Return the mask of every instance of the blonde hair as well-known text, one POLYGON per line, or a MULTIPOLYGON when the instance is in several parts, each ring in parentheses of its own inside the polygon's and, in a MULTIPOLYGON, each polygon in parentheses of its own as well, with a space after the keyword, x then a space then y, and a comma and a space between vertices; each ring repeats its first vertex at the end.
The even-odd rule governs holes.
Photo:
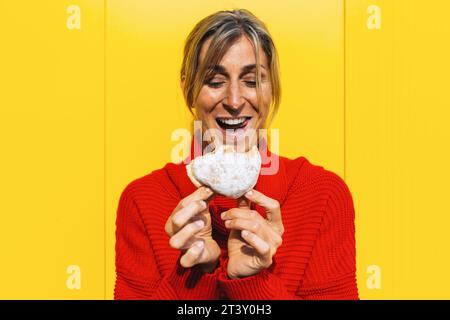
POLYGON ((278 55, 272 39, 265 24, 250 12, 244 9, 239 10, 219 11, 206 17, 197 23, 186 39, 184 50, 184 55, 181 70, 181 79, 184 80, 183 93, 186 103, 191 113, 196 100, 205 81, 210 75, 213 66, 217 65, 226 52, 233 44, 237 40, 242 36, 246 36, 250 41, 255 49, 256 65, 256 87, 259 107, 262 100, 261 85, 261 71, 259 55, 260 48, 262 48, 267 57, 271 87, 272 99, 268 108, 260 108, 262 111, 261 120, 265 125, 270 124, 278 110, 281 96, 278 55), (210 38, 212 39, 201 65, 199 59, 202 46, 210 38))

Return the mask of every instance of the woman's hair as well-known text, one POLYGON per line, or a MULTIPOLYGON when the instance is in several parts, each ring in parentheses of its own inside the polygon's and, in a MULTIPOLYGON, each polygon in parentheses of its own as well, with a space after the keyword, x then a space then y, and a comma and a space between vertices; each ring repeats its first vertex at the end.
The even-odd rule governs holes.
POLYGON ((181 79, 184 79, 183 93, 187 106, 193 115, 192 109, 203 85, 206 79, 210 78, 214 66, 218 64, 229 48, 242 36, 246 36, 250 41, 255 49, 256 65, 256 86, 258 101, 258 105, 260 109, 262 121, 270 123, 275 115, 279 107, 281 93, 278 56, 275 46, 265 24, 250 12, 244 9, 239 10, 219 11, 206 17, 197 23, 186 39, 184 50, 184 56, 181 69, 181 79), (261 92, 261 72, 259 54, 260 47, 267 56, 271 86, 272 100, 268 108, 261 108, 262 95, 261 92), (199 59, 202 46, 210 37, 212 39, 201 65, 199 59))

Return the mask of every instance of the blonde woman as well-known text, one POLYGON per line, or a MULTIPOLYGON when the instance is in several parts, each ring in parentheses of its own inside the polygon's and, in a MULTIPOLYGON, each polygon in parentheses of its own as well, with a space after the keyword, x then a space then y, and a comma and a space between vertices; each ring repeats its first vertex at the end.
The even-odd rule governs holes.
MULTIPOLYGON (((214 193, 207 187, 196 188, 187 175, 185 163, 171 163, 129 183, 121 195, 117 212, 116 231, 116 274, 115 299, 359 299, 356 281, 354 212, 351 193, 345 183, 338 175, 310 162, 303 156, 291 160, 267 151, 264 156, 277 157, 279 168, 272 174, 260 175, 255 187, 237 201, 214 193)), ((191 32, 186 40, 180 78, 184 97, 196 120, 201 121, 203 130, 213 129, 227 141, 238 143, 247 131, 266 127, 277 111, 280 99, 280 88, 278 58, 274 43, 264 23, 247 10, 218 11, 200 21, 191 32)), ((256 145, 261 149, 268 145, 252 139, 249 146, 256 145)), ((196 139, 192 139, 190 160, 196 156, 193 152, 196 139)))

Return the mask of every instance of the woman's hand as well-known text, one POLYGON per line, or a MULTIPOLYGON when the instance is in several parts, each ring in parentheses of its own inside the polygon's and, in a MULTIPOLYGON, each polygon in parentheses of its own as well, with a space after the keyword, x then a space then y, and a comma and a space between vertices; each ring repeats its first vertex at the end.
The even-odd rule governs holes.
POLYGON ((225 222, 225 226, 231 229, 228 241, 228 257, 229 257, 227 269, 228 276, 233 279, 253 275, 272 264, 272 259, 278 248, 282 243, 282 235, 284 232, 284 227, 282 223, 280 207, 278 201, 274 200, 255 190, 252 190, 243 197, 238 200, 238 208, 231 209, 222 213, 221 217, 225 222), (257 211, 250 209, 248 199, 266 209, 267 220, 262 217, 257 211))
POLYGON ((202 269, 207 272, 213 271, 218 262, 220 254, 220 248, 212 236, 211 217, 208 208, 208 204, 214 194, 209 188, 201 187, 194 192, 180 201, 166 222, 165 229, 170 238, 170 247, 184 251, 179 263, 186 268, 191 267, 198 264, 202 264, 202 269))

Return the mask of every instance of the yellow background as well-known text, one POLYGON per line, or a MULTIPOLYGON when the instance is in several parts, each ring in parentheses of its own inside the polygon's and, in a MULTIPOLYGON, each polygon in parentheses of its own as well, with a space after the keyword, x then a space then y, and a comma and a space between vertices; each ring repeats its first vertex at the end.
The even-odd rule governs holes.
POLYGON ((447 0, 394 0, 210 1, 206 0, 174 1, 114 0, 32 1, 0 0, 0 165, 0 299, 109 299, 113 298, 114 274, 115 213, 121 191, 130 181, 164 165, 170 158, 172 130, 189 127, 191 119, 184 105, 178 80, 184 38, 198 20, 217 10, 245 7, 267 23, 280 53, 283 95, 280 111, 272 127, 280 129, 280 154, 290 157, 302 156, 344 177, 353 195, 356 212, 357 262, 359 291, 361 299, 449 299, 450 232, 450 204, 445 201, 449 194, 450 164, 450 105, 448 78, 450 71, 450 26, 447 21, 450 4, 447 0), (69 289, 66 285, 69 265, 78 265, 81 271, 81 289, 69 289), (370 276, 366 269, 373 264, 380 267, 382 288, 372 289, 365 284, 370 276), (369 5, 377 5, 381 10, 381 28, 373 30, 367 27, 369 5), (80 7, 80 30, 67 28, 70 4, 80 7))

